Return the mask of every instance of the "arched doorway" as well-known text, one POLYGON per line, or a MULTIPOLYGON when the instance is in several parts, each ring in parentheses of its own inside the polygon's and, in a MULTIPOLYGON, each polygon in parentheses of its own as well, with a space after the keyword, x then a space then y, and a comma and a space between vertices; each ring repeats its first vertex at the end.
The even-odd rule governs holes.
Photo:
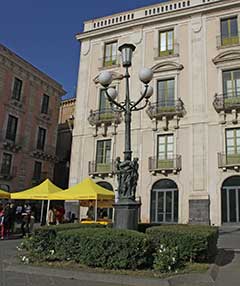
POLYGON ((167 179, 163 179, 158 181, 153 185, 151 193, 151 222, 154 223, 177 223, 178 221, 178 189, 176 184, 174 181, 167 179))
MULTIPOLYGON (((98 211, 99 212, 98 216, 100 217, 103 216, 101 217, 106 217, 110 219, 112 219, 113 215, 113 208, 99 208, 98 211)), ((101 182, 97 182, 97 184, 106 189, 110 191, 113 191, 113 188, 111 184, 105 181, 99 181, 101 182)))
POLYGON ((232 176, 224 181, 222 187, 221 193, 222 215, 222 223, 239 223, 240 221, 240 176, 232 176))

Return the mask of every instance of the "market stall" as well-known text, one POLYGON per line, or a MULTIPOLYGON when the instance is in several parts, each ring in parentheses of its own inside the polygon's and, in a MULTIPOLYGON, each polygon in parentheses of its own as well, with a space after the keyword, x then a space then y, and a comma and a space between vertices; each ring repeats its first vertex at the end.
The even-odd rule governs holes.
POLYGON ((0 199, 10 199, 10 194, 7 192, 0 190, 0 199))

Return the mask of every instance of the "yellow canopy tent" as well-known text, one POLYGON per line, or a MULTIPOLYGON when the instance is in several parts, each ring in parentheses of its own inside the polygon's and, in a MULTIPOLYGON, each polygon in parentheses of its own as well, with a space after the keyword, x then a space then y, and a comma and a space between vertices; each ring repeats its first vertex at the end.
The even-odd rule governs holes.
POLYGON ((11 193, 11 199, 24 200, 49 200, 50 193, 51 194, 53 194, 58 192, 62 192, 62 189, 53 184, 49 179, 46 179, 45 181, 38 185, 34 187, 24 191, 13 193, 11 193))
POLYGON ((97 213, 97 205, 104 207, 110 207, 114 201, 115 196, 114 192, 108 190, 95 183, 92 179, 88 178, 86 178, 80 183, 69 188, 69 189, 49 195, 49 199, 54 200, 78 200, 82 202, 83 203, 79 203, 83 206, 87 206, 85 201, 95 201, 94 206, 95 204, 95 219, 96 221, 97 213))
POLYGON ((0 190, 0 199, 9 199, 10 198, 10 194, 7 192, 0 190))
MULTIPOLYGON (((47 216, 50 204, 50 197, 49 199, 50 194, 53 194, 62 192, 62 189, 53 184, 49 179, 46 179, 45 181, 38 185, 34 187, 24 191, 13 193, 11 195, 11 199, 20 200, 43 200, 41 201, 47 200, 48 201, 47 210, 47 216)), ((42 222, 43 207, 43 203, 42 201, 41 220, 40 218, 41 222, 42 222)))

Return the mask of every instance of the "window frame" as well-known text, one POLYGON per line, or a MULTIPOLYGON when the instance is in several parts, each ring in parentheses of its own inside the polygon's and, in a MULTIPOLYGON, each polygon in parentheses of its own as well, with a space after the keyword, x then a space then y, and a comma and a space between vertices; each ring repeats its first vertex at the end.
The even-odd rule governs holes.
POLYGON ((8 113, 8 118, 6 128, 5 139, 10 141, 15 142, 16 140, 17 135, 18 123, 19 118, 13 115, 9 114, 8 113), (10 123, 11 117, 14 123, 15 120, 15 123, 13 127, 12 125, 14 124, 10 123), (14 131, 11 130, 14 129, 14 131))
POLYGON ((12 99, 19 101, 21 100, 23 87, 23 81, 17 77, 14 77, 13 81, 12 92, 12 99), (16 83, 20 84, 20 88, 19 89, 19 85, 18 88, 16 83))
POLYGON ((220 19, 220 34, 221 46, 227 46, 231 45, 238 44, 240 43, 239 38, 239 30, 238 15, 231 15, 233 16, 225 17, 220 19), (231 32, 231 20, 233 20, 234 18, 236 25, 236 35, 232 35, 231 32), (224 35, 223 28, 223 22, 226 22, 227 20, 227 35, 224 35))
POLYGON ((111 162, 112 154, 112 139, 110 138, 106 139, 104 139, 98 140, 96 142, 96 154, 95 156, 96 164, 109 164, 111 162), (101 142, 106 142, 104 143, 110 142, 110 150, 109 163, 107 160, 106 156, 106 144, 104 144, 105 147, 102 149, 105 149, 105 157, 103 155, 102 158, 101 162, 98 162, 98 157, 99 159, 98 152, 98 144, 103 143, 101 142), (105 159, 103 160, 104 157, 105 159))
POLYGON ((49 110, 50 96, 46 94, 43 94, 42 98, 41 109, 41 113, 44 114, 48 114, 49 110), (47 100, 45 103, 45 99, 47 99, 47 100))
POLYGON ((104 43, 104 47, 103 60, 103 67, 109 67, 117 65, 118 47, 118 41, 116 40, 113 41, 104 43), (110 53, 109 60, 107 60, 107 47, 110 46, 110 53), (116 44, 116 53, 117 54, 113 55, 113 45, 116 44))
POLYGON ((36 179, 40 180, 41 179, 42 169, 42 162, 40 161, 34 161, 33 176, 34 179, 36 179), (36 172, 37 168, 36 167, 39 163, 40 169, 39 177, 35 174, 37 174, 37 170, 36 172))
POLYGON ((176 77, 174 76, 170 76, 166 78, 161 78, 157 79, 157 87, 156 92, 157 90, 156 97, 157 97, 156 100, 158 107, 175 107, 176 93, 176 77), (167 98, 169 97, 169 87, 167 90, 167 96, 166 98, 166 94, 164 94, 164 100, 161 100, 159 94, 159 82, 163 82, 167 83, 171 80, 173 80, 173 98, 171 99, 167 98), (164 103, 162 106, 161 102, 164 103))
POLYGON ((46 143, 47 131, 47 129, 39 126, 38 129, 37 138, 37 142, 36 147, 39 151, 40 150, 44 151, 46 143), (41 133, 44 130, 43 134, 44 133, 43 139, 41 139, 41 133))
POLYGON ((5 152, 4 151, 2 155, 1 166, 1 174, 6 175, 10 175, 11 173, 12 168, 13 156, 12 154, 5 152), (4 157, 7 156, 11 159, 10 160, 9 159, 10 163, 8 167, 7 168, 7 172, 5 172, 6 166, 8 165, 3 166, 5 165, 3 163, 5 162, 6 164, 7 160, 4 160, 4 157))
POLYGON ((163 30, 159 30, 158 33, 158 56, 161 57, 165 56, 174 55, 174 47, 175 41, 174 37, 175 31, 174 33, 174 28, 170 28, 170 29, 163 30), (162 45, 161 35, 165 33, 166 35, 165 40, 165 44, 166 50, 162 51, 161 50, 161 43, 162 45), (169 49, 169 43, 168 38, 169 40, 169 33, 172 32, 172 39, 171 41, 172 49, 169 49))

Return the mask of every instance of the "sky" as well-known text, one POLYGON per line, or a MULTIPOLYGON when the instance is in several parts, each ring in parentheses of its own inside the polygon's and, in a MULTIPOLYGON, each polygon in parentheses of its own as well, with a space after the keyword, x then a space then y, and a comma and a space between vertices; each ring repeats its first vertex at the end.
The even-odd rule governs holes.
POLYGON ((86 0, 8 0, 1 0, 0 35, 0 43, 4 45, 11 50, 54 79, 61 84, 68 94, 63 98, 70 98, 75 96, 79 61, 79 52, 80 46, 78 42, 75 38, 75 35, 83 30, 83 22, 87 20, 105 16, 120 12, 162 2, 165 0, 86 0))

